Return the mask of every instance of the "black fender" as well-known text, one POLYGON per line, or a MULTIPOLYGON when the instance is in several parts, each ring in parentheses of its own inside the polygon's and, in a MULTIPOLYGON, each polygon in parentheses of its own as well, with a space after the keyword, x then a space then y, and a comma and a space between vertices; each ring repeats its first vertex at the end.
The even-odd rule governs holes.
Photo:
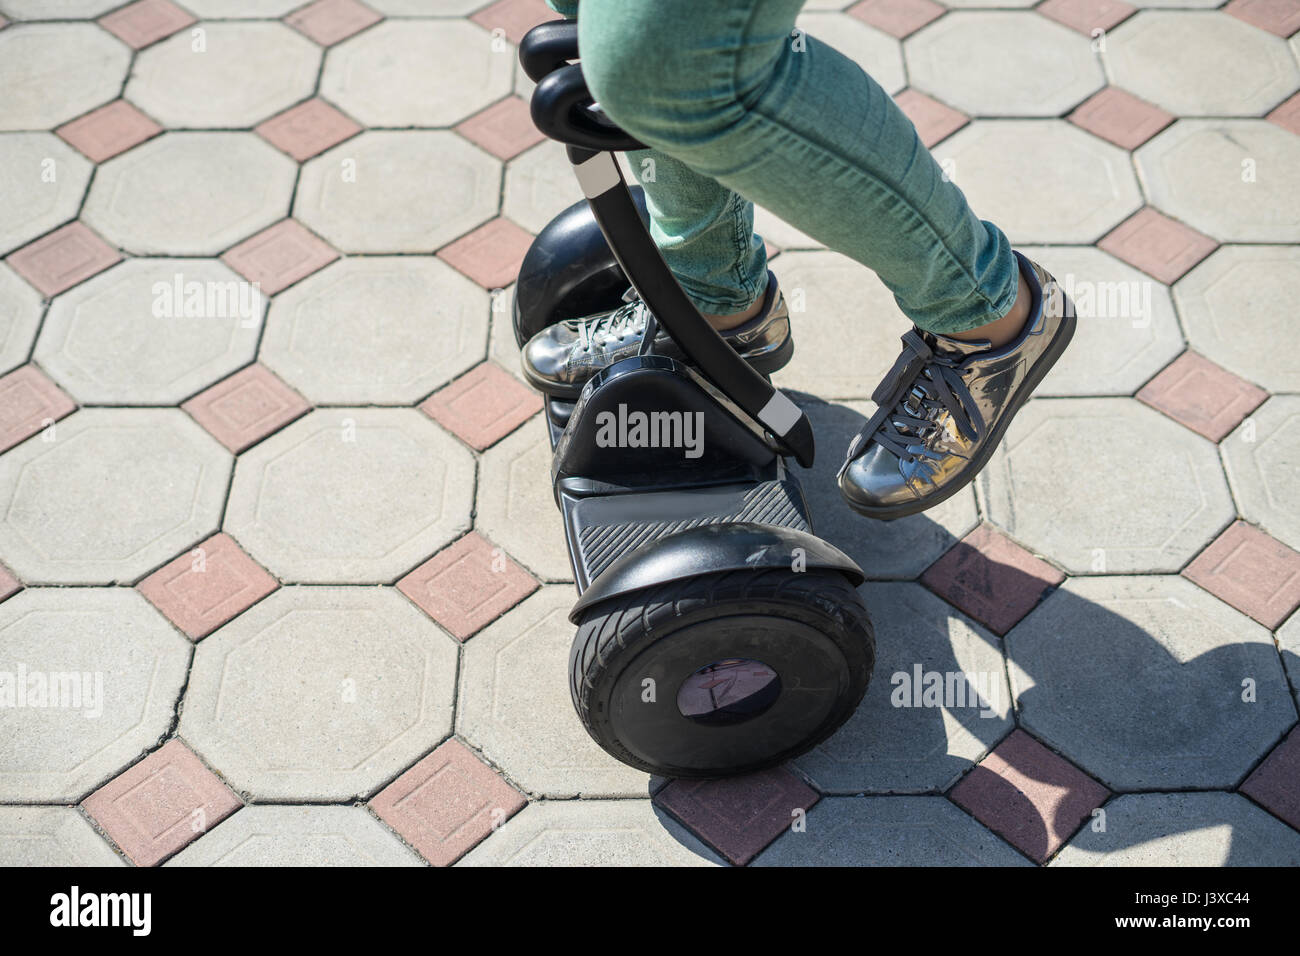
POLYGON ((856 587, 865 581, 865 575, 855 562, 836 547, 809 533, 794 529, 741 522, 697 526, 643 545, 615 560, 590 584, 570 611, 569 618, 576 625, 585 611, 612 598, 673 581, 721 572, 773 568, 792 569, 796 549, 802 549, 802 568, 839 571, 856 587))

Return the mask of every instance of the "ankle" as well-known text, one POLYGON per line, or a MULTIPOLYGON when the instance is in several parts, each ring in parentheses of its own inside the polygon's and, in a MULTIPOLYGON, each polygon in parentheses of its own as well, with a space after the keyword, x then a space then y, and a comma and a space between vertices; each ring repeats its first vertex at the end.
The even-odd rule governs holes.
POLYGON ((1012 341, 1020 334, 1029 318, 1029 312, 1032 300, 1032 293, 1022 273, 1018 277, 1018 290, 1017 297, 1011 308, 1005 315, 986 324, 972 329, 960 332, 944 333, 947 337, 965 341, 988 340, 994 348, 1000 347, 1012 341))
POLYGON ((738 312, 724 314, 702 313, 704 318, 718 331, 730 330, 758 316, 761 311, 765 296, 761 295, 749 307, 738 312))

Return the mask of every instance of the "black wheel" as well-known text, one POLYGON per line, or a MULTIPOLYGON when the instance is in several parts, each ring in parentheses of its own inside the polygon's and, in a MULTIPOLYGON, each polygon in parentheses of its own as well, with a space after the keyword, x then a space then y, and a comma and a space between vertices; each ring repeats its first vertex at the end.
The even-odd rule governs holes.
POLYGON ((755 771, 784 762, 823 741, 852 715, 867 689, 874 661, 874 637, 867 611, 856 589, 838 572, 767 569, 706 575, 627 595, 590 609, 581 619, 570 657, 570 688, 577 713, 593 740, 618 759, 642 770, 671 777, 721 777, 755 771))

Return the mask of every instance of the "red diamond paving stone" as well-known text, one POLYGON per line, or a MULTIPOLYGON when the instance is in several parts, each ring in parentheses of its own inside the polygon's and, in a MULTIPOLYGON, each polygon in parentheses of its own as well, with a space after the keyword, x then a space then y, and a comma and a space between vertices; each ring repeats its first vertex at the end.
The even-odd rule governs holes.
POLYGON ((1266 392, 1195 353, 1187 350, 1136 393, 1138 399, 1216 443, 1222 440, 1252 411, 1269 396, 1266 392))
POLYGON ((438 252, 439 257, 487 289, 504 288, 515 280, 522 260, 533 239, 531 234, 507 219, 497 218, 461 237, 438 252))
POLYGON ((1300 136, 1300 93, 1297 93, 1284 102, 1267 115, 1268 120, 1300 136))
POLYGON ((458 125, 456 129, 460 134, 500 159, 509 160, 546 137, 532 123, 529 106, 522 98, 511 96, 487 108, 458 125))
POLYGON ((999 635, 1005 634, 1037 604, 1047 590, 1065 580, 1062 572, 1032 554, 989 525, 981 525, 937 560, 922 576, 921 582, 949 602, 999 635))
POLYGON ((161 132, 161 127, 129 103, 119 99, 66 124, 55 131, 59 136, 94 162, 101 162, 121 153, 161 132))
POLYGON ((1144 207, 1097 243, 1098 247, 1138 268, 1164 283, 1171 284, 1218 247, 1214 240, 1160 213, 1151 207, 1144 207))
POLYGON ((897 38, 902 39, 938 17, 945 11, 944 7, 929 0, 863 0, 846 11, 851 15, 897 38))
POLYGON ((1066 842, 1078 828, 1110 795, 1109 791, 1065 759, 1053 753, 1020 729, 1016 729, 950 791, 951 799, 1031 858, 1042 864, 1066 842))
POLYGON ((327 265, 339 257, 338 252, 295 220, 286 219, 253 236, 226 252, 220 259, 250 281, 258 284, 263 294, 272 295, 327 265))
POLYGON ((475 532, 471 532, 440 552, 396 583, 399 590, 459 640, 463 641, 519 602, 538 587, 538 583, 529 573, 475 532))
POLYGON ((1300 554, 1264 532, 1238 520, 1196 557, 1182 573, 1187 578, 1270 629, 1276 629, 1300 604, 1300 554))
POLYGON ((201 639, 276 589, 279 585, 270 574, 242 551, 227 534, 219 533, 174 560, 139 583, 136 588, 171 621, 193 640, 201 639))
POLYGON ((915 90, 908 89, 901 92, 894 97, 896 103, 914 124, 922 141, 930 148, 966 124, 970 120, 966 115, 939 102, 915 90))
POLYGON ((122 256, 82 223, 72 222, 14 252, 7 259, 8 263, 47 298, 58 294, 120 261, 122 256))
POLYGON ((373 798, 369 804, 375 812, 433 865, 446 866, 454 862, 525 805, 526 799, 460 742, 453 739, 444 743, 373 798))
POLYGON ((1241 791, 1293 827, 1300 830, 1300 728, 1294 728, 1278 747, 1274 749, 1241 786, 1241 791))
POLYGON ((532 27, 540 23, 560 18, 557 13, 549 8, 543 0, 499 0, 469 18, 490 31, 501 29, 511 43, 517 44, 532 27))
POLYGON ((1284 38, 1289 37, 1300 29, 1300 4, 1293 0, 1232 0, 1223 10, 1228 13, 1246 22, 1284 38))
POLYGON ((434 394, 419 406, 425 413, 477 450, 482 451, 515 429, 542 407, 541 397, 490 362, 484 362, 434 394))
POLYGON ((381 20, 382 16, 356 0, 316 0, 318 1, 296 11, 285 18, 286 22, 314 41, 325 46, 334 44, 381 20))
POLYGON ((220 382, 184 403, 181 407, 232 452, 239 453, 305 413, 311 407, 304 399, 262 365, 254 364, 220 382))
POLYGON ((761 773, 724 779, 700 781, 674 780, 657 793, 654 799, 734 864, 743 866, 790 826, 796 809, 809 810, 819 799, 815 791, 784 768, 776 768, 761 773))
POLYGON ((242 806, 240 799, 180 741, 173 738, 161 748, 102 787, 83 802, 84 808, 133 862, 140 866, 152 866, 181 849, 242 806))
POLYGON ((0 378, 0 453, 35 434, 49 424, 71 413, 76 407, 75 402, 41 371, 33 365, 25 365, 0 378))
POLYGON ((140 0, 100 18, 99 24, 135 49, 140 49, 160 40, 195 22, 195 18, 168 0, 140 0))
POLYGON ((1175 120, 1174 116, 1116 87, 1107 87, 1080 105, 1068 118, 1074 124, 1123 148, 1131 150, 1142 144, 1175 120))
POLYGON ((300 162, 312 157, 356 134, 363 128, 327 103, 313 98, 259 124, 254 130, 273 145, 300 162))
POLYGON ((0 601, 5 600, 22 589, 22 584, 4 567, 0 565, 0 601))
POLYGON ((1136 11, 1136 7, 1118 0, 1047 0, 1035 8, 1040 13, 1090 37, 1095 29, 1108 30, 1129 17, 1136 11))

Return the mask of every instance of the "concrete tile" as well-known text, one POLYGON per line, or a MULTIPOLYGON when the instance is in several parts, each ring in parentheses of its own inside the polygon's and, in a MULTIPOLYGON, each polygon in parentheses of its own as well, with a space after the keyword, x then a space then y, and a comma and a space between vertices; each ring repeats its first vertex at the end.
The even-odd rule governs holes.
POLYGON ((342 259, 277 297, 272 303, 260 353, 264 363, 315 403, 410 404, 482 361, 487 333, 488 297, 481 289, 433 257, 366 257, 342 259))
POLYGON ((1288 674, 1298 711, 1300 708, 1300 615, 1294 614, 1276 631, 1276 640, 1282 656, 1284 667, 1288 674))
POLYGON ((22 584, 4 567, 0 565, 0 601, 6 600, 22 589, 22 584))
POLYGON ((538 588, 538 582, 501 550, 474 532, 470 532, 401 579, 397 588, 457 639, 464 641, 538 588))
POLYGON ((1300 192, 1275 171, 1300 167, 1300 138, 1265 120, 1210 119, 1206 120, 1180 120, 1136 151, 1133 156, 1154 206, 1221 242, 1293 242, 1296 237, 1295 223, 1300 220, 1300 192))
POLYGON ((0 806, 0 865, 7 867, 118 867, 126 864, 75 808, 70 807, 0 806))
POLYGON ((309 99, 258 125, 255 131, 268 141, 301 163, 360 132, 361 127, 329 104, 319 99, 309 99))
POLYGON ((501 289, 515 281, 524 256, 532 242, 534 236, 508 220, 499 216, 440 250, 438 256, 486 289, 501 289))
POLYGON ((1163 794, 1124 794, 1106 805, 1106 828, 1103 832, 1086 826, 1054 860, 1053 866, 1172 867, 1243 866, 1294 866, 1300 863, 1300 835, 1238 794, 1231 793, 1171 793, 1163 794))
POLYGON ((546 138, 532 123, 528 102, 517 96, 508 96, 459 124, 456 128, 457 132, 502 160, 508 160, 546 138))
POLYGON ((329 46, 339 42, 382 19, 380 15, 357 0, 317 0, 287 16, 284 21, 320 45, 329 46))
POLYGON ((7 253, 76 216, 90 178, 92 167, 84 158, 52 134, 40 133, 0 134, 0 206, 7 211, 0 227, 0 255, 7 253))
POLYGON ((320 94, 368 127, 440 127, 454 124, 510 93, 514 57, 509 47, 495 48, 475 25, 457 19, 393 21, 381 24, 329 50, 320 81, 320 94))
POLYGON ((120 0, 6 0, 4 7, 9 16, 21 20, 91 19, 119 4, 120 0))
POLYGON ((349 806, 293 806, 260 805, 246 807, 216 830, 208 834, 167 862, 166 866, 281 867, 404 867, 421 865, 418 858, 362 808, 349 806))
POLYGON ((1090 98, 1073 111, 1068 118, 1073 123, 1125 149, 1135 149, 1175 120, 1173 115, 1150 104, 1117 87, 1108 86, 1090 98))
POLYGON ((903 42, 911 85, 973 116, 1058 116, 1103 87, 1107 81, 1086 37, 1032 12, 959 11, 946 16, 903 42), (974 48, 983 52, 976 58, 969 54, 974 48))
POLYGON ((159 749, 112 780, 83 801, 83 807, 136 866, 153 866, 202 835, 242 806, 241 801, 180 740, 172 739, 159 749))
POLYGON ((1296 788, 1296 782, 1300 777, 1300 730, 1294 729, 1269 755, 1241 786, 1241 791, 1294 828, 1300 829, 1300 788, 1296 788))
POLYGON ((564 146, 548 139, 508 162, 501 210, 504 215, 533 234, 538 233, 561 211, 583 198, 572 167, 567 161, 564 146))
POLYGON ((101 17, 98 21, 101 26, 135 49, 142 49, 196 22, 194 17, 169 0, 138 0, 101 17))
POLYGON ((916 583, 868 584, 861 590, 876 630, 876 663, 873 680, 858 711, 831 738, 792 763, 823 793, 920 793, 945 791, 1013 728, 1011 709, 999 640, 916 583), (925 690, 937 679, 943 694, 925 690))
POLYGON ((837 12, 804 12, 796 19, 796 28, 833 45, 836 50, 864 68, 888 94, 896 93, 908 85, 904 65, 902 48, 896 39, 856 18, 837 12))
POLYGON ((101 162, 121 153, 161 132, 162 128, 125 100, 116 100, 62 126, 56 131, 59 136, 75 147, 94 162, 101 162))
POLYGON ((1233 0, 1223 8, 1225 12, 1245 22, 1284 38, 1289 37, 1300 29, 1300 9, 1293 4, 1276 0, 1233 0))
POLYGON ((497 214, 500 183, 500 163, 450 131, 368 131, 307 162, 302 169, 294 215, 341 251, 351 253, 430 253, 497 214))
POLYGON ((868 796, 823 799, 809 815, 806 832, 787 832, 756 860, 754 866, 1028 866, 1028 862, 1005 842, 941 796, 868 796))
POLYGON ((223 526, 252 556, 282 581, 298 583, 389 583, 470 528, 474 462, 470 453, 415 409, 335 408, 314 411, 242 455, 237 465, 223 526))
POLYGON ((491 294, 491 315, 489 335, 489 358, 517 380, 526 384, 521 368, 521 354, 514 337, 511 312, 514 289, 512 285, 491 294))
POLYGON ((617 761, 599 748, 582 726, 571 703, 565 672, 575 628, 566 617, 575 597, 571 587, 544 587, 464 644, 457 707, 456 731, 527 792, 538 797, 563 798, 581 795, 586 798, 643 796, 648 792, 649 776, 617 761))
POLYGON ((1131 398, 1096 398, 1031 402, 1018 413, 1001 444, 975 482, 985 518, 1031 549, 1075 574, 1177 572, 1233 519, 1235 512, 1214 445, 1131 398), (1129 463, 1134 435, 1142 435, 1144 460, 1161 462, 1160 474, 1147 480, 1135 479, 1129 463))
POLYGON ((950 794, 951 799, 1040 865, 1058 850, 1110 795, 1106 789, 1018 728, 954 787, 950 794))
POLYGON ((322 268, 338 258, 338 252, 307 230, 294 219, 286 219, 244 241, 224 254, 221 260, 250 281, 258 285, 265 294, 273 295, 322 268))
POLYGON ((55 296, 120 261, 122 255, 79 222, 72 222, 10 254, 7 260, 10 266, 46 297, 55 296))
POLYGON ((1207 548, 1182 572, 1187 578, 1270 629, 1276 629, 1300 604, 1300 554, 1247 524, 1237 521, 1207 548))
POLYGON ((863 0, 848 8, 847 13, 880 30, 897 38, 902 39, 929 23, 945 12, 945 8, 931 0, 863 0))
POLYGON ((1063 120, 976 120, 938 145, 934 157, 947 169, 979 216, 996 222, 1014 243, 1092 243, 1143 205, 1128 153, 1101 141, 1063 120), (1053 157, 1051 164, 1041 161, 1046 154, 1053 157))
MULTIPOLYGON (((128 47, 92 23, 39 23, 14 25, 0 34, 0 88, 5 89, 5 108, 0 114, 0 130, 30 130, 51 129, 116 98, 126 77, 132 54, 128 47)), ((10 15, 19 16, 22 12, 7 4, 10 15)), ((50 16, 48 3, 42 12, 34 15, 50 16)))
POLYGON ((131 583, 217 529, 230 475, 231 456, 178 409, 83 409, 0 458, 0 552, 16 574, 29 584, 94 584, 131 583))
POLYGON ((1300 135, 1300 93, 1289 98, 1267 115, 1266 119, 1293 133, 1300 135))
POLYGON ((236 788, 258 801, 347 800, 370 795, 451 731, 456 661, 455 643, 393 589, 368 587, 283 587, 200 643, 196 649, 178 733, 236 788))
MULTIPOLYGON (((385 15, 415 17, 428 15, 428 0, 365 0, 368 6, 385 15)), ((484 0, 439 0, 439 16, 458 16, 470 13, 484 6, 484 0)))
POLYGON ((232 19, 255 18, 259 19, 280 17, 303 5, 303 0, 184 0, 186 7, 201 18, 232 19))
POLYGON ((802 249, 807 250, 820 250, 825 249, 824 245, 768 211, 759 205, 755 207, 755 232, 783 251, 802 249))
POLYGON ((475 13, 470 19, 486 29, 494 32, 500 30, 512 44, 517 44, 532 26, 560 17, 541 0, 498 0, 475 13))
POLYGON ((461 866, 578 866, 589 867, 694 866, 723 865, 721 859, 647 799, 600 800, 535 801, 465 857, 461 866))
POLYGON ((1148 206, 1143 208, 1109 233, 1097 244, 1099 248, 1137 267, 1166 284, 1173 283, 1197 263, 1214 251, 1216 244, 1214 240, 1148 206))
POLYGON ((907 89, 894 96, 895 101, 913 123, 923 143, 930 148, 969 122, 969 117, 913 89, 907 89))
POLYGON ((7 689, 16 704, 0 708, 0 798, 7 802, 75 803, 127 766, 168 732, 185 678, 191 649, 186 641, 138 594, 125 588, 89 589, 28 588, 0 605, 0 671, 16 676, 7 689), (26 687, 26 694, 19 700, 18 688, 26 687), (37 697, 37 687, 49 690, 37 697))
POLYGON ((34 365, 24 365, 0 378, 0 451, 5 451, 74 411, 77 406, 74 401, 34 365))
POLYGON ((435 866, 449 866, 504 823, 527 804, 527 800, 459 741, 451 738, 369 801, 372 810, 435 866))
POLYGON ((1192 347, 1239 376, 1275 392, 1300 391, 1300 366, 1279 343, 1286 340, 1288 306, 1300 277, 1300 251, 1293 246, 1223 246, 1184 277, 1172 290, 1192 347))
POLYGON ((481 451, 489 447, 542 409, 541 397, 515 380, 491 363, 484 362, 440 390, 420 405, 422 411, 477 450, 481 451))
POLYGON ((296 163, 253 134, 230 132, 169 132, 101 165, 83 208, 84 222, 113 242, 136 255, 216 255, 287 215, 297 169, 296 163))
POLYGON ((1120 0, 1047 0, 1034 8, 1037 12, 1090 37, 1094 30, 1108 31, 1134 13, 1137 8, 1120 0))
POLYGON ((0 375, 26 362, 40 325, 43 308, 40 294, 21 278, 9 267, 0 262, 0 375))
POLYGON ((1187 351, 1139 391, 1137 398, 1212 441, 1219 442, 1252 411, 1268 397, 1266 392, 1228 372, 1194 352, 1187 351))
POLYGON ((212 260, 133 258, 53 300, 35 348, 35 357, 56 381, 84 404, 174 405, 253 360, 264 309, 262 297, 223 264, 212 260))
POLYGON ((1008 668, 1022 726, 1113 790, 1230 789, 1295 721, 1295 711, 1270 633, 1180 576, 1070 578, 1006 637, 1008 668))
POLYGON ((192 639, 201 639, 276 589, 279 583, 246 555, 228 535, 218 533, 152 574, 137 585, 137 589, 172 622, 192 639))
POLYGON ((1300 511, 1295 506, 1297 480, 1300 474, 1300 396, 1274 396, 1248 417, 1221 445, 1225 468, 1242 517, 1293 549, 1300 550, 1300 511))
POLYGON ((306 401, 262 365, 253 364, 213 386, 180 406, 220 442, 233 452, 241 452, 305 413, 310 407, 306 401))

